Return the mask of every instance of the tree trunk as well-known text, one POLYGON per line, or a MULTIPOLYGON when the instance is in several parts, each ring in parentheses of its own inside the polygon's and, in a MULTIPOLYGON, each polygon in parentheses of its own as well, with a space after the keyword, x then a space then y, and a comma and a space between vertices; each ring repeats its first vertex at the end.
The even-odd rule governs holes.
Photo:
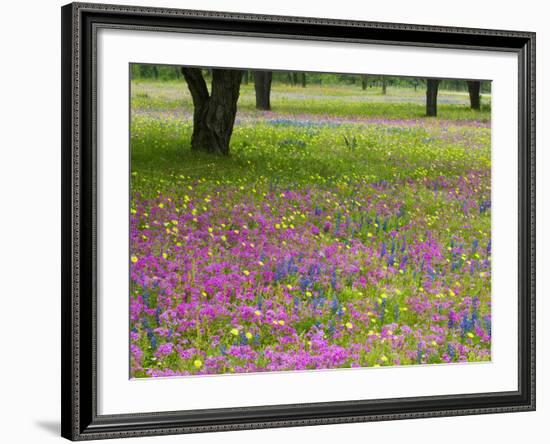
POLYGON ((191 146, 192 150, 203 151, 211 153, 225 155, 229 155, 229 144, 234 124, 236 113, 241 81, 243 72, 239 70, 217 69, 212 69, 212 78, 211 93, 209 94, 204 78, 200 69, 196 68, 181 68, 192 97, 194 106, 193 127, 191 146))
POLYGON ((427 79, 426 100, 426 116, 437 116, 437 96, 438 92, 439 80, 435 79, 427 79))
POLYGON ((287 77, 288 77, 288 81, 289 85, 293 86, 294 85, 293 80, 293 76, 291 72, 288 72, 287 77))
POLYGON ((148 76, 148 69, 147 65, 141 64, 139 66, 139 77, 142 78, 147 78, 148 76))
POLYGON ((368 77, 367 75, 363 75, 361 76, 362 84, 362 90, 366 90, 368 82, 367 83, 368 77))
POLYGON ((243 81, 242 79, 243 84, 244 84, 248 85, 249 81, 249 71, 247 70, 246 69, 243 73, 243 81))
POLYGON ((272 79, 272 71, 254 71, 254 78, 256 97, 256 108, 262 110, 271 110, 270 101, 270 94, 272 79))
POLYGON ((301 78, 302 87, 304 87, 305 89, 307 82, 306 77, 306 73, 304 72, 303 71, 301 78))
POLYGON ((480 110, 480 94, 481 82, 479 81, 467 81, 468 88, 470 100, 471 108, 475 110, 480 110))
POLYGON ((387 82, 386 78, 383 78, 382 81, 382 94, 385 95, 386 95, 387 91, 387 82))

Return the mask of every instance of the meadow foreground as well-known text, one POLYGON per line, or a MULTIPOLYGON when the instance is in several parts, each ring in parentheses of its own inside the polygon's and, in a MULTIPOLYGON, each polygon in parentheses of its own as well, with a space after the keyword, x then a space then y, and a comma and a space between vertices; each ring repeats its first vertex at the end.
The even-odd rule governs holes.
POLYGON ((413 100, 350 100, 342 88, 325 97, 312 87, 298 93, 310 96, 273 95, 273 112, 257 112, 249 107, 250 90, 243 90, 231 143, 231 157, 223 158, 190 151, 192 122, 188 96, 175 103, 159 84, 137 84, 132 87, 130 261, 131 278, 130 311, 131 377, 234 373, 483 361, 491 358, 491 133, 488 112, 470 112, 458 100, 443 107, 441 118, 421 118, 413 100))

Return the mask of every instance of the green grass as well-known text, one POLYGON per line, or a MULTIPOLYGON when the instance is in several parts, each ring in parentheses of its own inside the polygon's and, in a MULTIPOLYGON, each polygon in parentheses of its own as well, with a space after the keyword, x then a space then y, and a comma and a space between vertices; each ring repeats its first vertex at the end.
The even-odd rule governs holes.
MULTIPOLYGON (((382 95, 380 91, 369 88, 366 92, 357 87, 323 87, 312 85, 305 88, 274 84, 272 91, 271 103, 273 112, 292 115, 301 114, 310 114, 345 117, 368 118, 376 117, 390 119, 425 119, 425 91, 419 90, 415 92, 411 89, 389 88, 386 95, 382 95)), ((192 109, 192 100, 184 82, 146 82, 133 82, 131 106, 133 110, 162 111, 192 109)), ((453 120, 473 120, 485 122, 490 121, 490 99, 487 95, 482 97, 482 111, 470 110, 467 93, 440 91, 438 98, 439 103, 438 108, 439 118, 453 120)), ((253 85, 242 85, 238 106, 241 113, 255 113, 255 99, 253 85)))
POLYGON ((416 126, 408 128, 379 125, 370 126, 344 125, 337 127, 314 127, 310 128, 270 125, 259 121, 240 125, 235 128, 231 143, 231 155, 227 158, 192 152, 190 146, 192 122, 170 118, 166 120, 139 115, 132 118, 132 171, 139 171, 158 181, 169 181, 181 175, 196 179, 219 180, 239 183, 253 181, 261 177, 293 182, 326 181, 345 175, 352 177, 366 177, 369 181, 392 180, 423 177, 456 176, 471 168, 485 169, 490 167, 490 129, 458 126, 416 126), (355 136, 355 145, 347 144, 352 134, 355 136))

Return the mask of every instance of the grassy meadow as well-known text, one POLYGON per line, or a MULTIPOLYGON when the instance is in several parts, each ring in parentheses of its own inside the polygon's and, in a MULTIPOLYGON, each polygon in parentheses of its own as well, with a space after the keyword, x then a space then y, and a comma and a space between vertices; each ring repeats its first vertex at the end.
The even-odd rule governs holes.
POLYGON ((274 83, 271 96, 272 111, 255 110, 254 84, 242 85, 229 158, 190 151, 193 105, 184 80, 165 81, 137 80, 131 84, 130 319, 131 377, 147 377, 487 361, 491 356, 491 153, 490 96, 483 95, 481 111, 471 111, 467 93, 439 91, 437 118, 425 118, 425 91, 390 87, 383 96, 378 89, 336 85, 291 86, 274 83))

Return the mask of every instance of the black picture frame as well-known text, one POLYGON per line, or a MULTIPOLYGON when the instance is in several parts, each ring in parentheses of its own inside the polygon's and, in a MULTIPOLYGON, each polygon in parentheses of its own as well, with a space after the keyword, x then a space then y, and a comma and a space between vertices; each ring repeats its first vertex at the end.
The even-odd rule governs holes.
POLYGON ((461 28, 294 17, 272 16, 95 4, 73 3, 62 7, 62 98, 62 433, 63 437, 73 440, 112 438, 277 427, 526 411, 535 410, 535 33, 512 31, 461 28), (518 391, 357 401, 145 413, 102 416, 97 414, 96 347, 96 184, 97 166, 95 162, 95 33, 98 27, 208 33, 213 34, 268 37, 361 43, 369 43, 512 52, 517 54, 519 65, 519 136, 518 140, 519 192, 518 345, 518 391))

